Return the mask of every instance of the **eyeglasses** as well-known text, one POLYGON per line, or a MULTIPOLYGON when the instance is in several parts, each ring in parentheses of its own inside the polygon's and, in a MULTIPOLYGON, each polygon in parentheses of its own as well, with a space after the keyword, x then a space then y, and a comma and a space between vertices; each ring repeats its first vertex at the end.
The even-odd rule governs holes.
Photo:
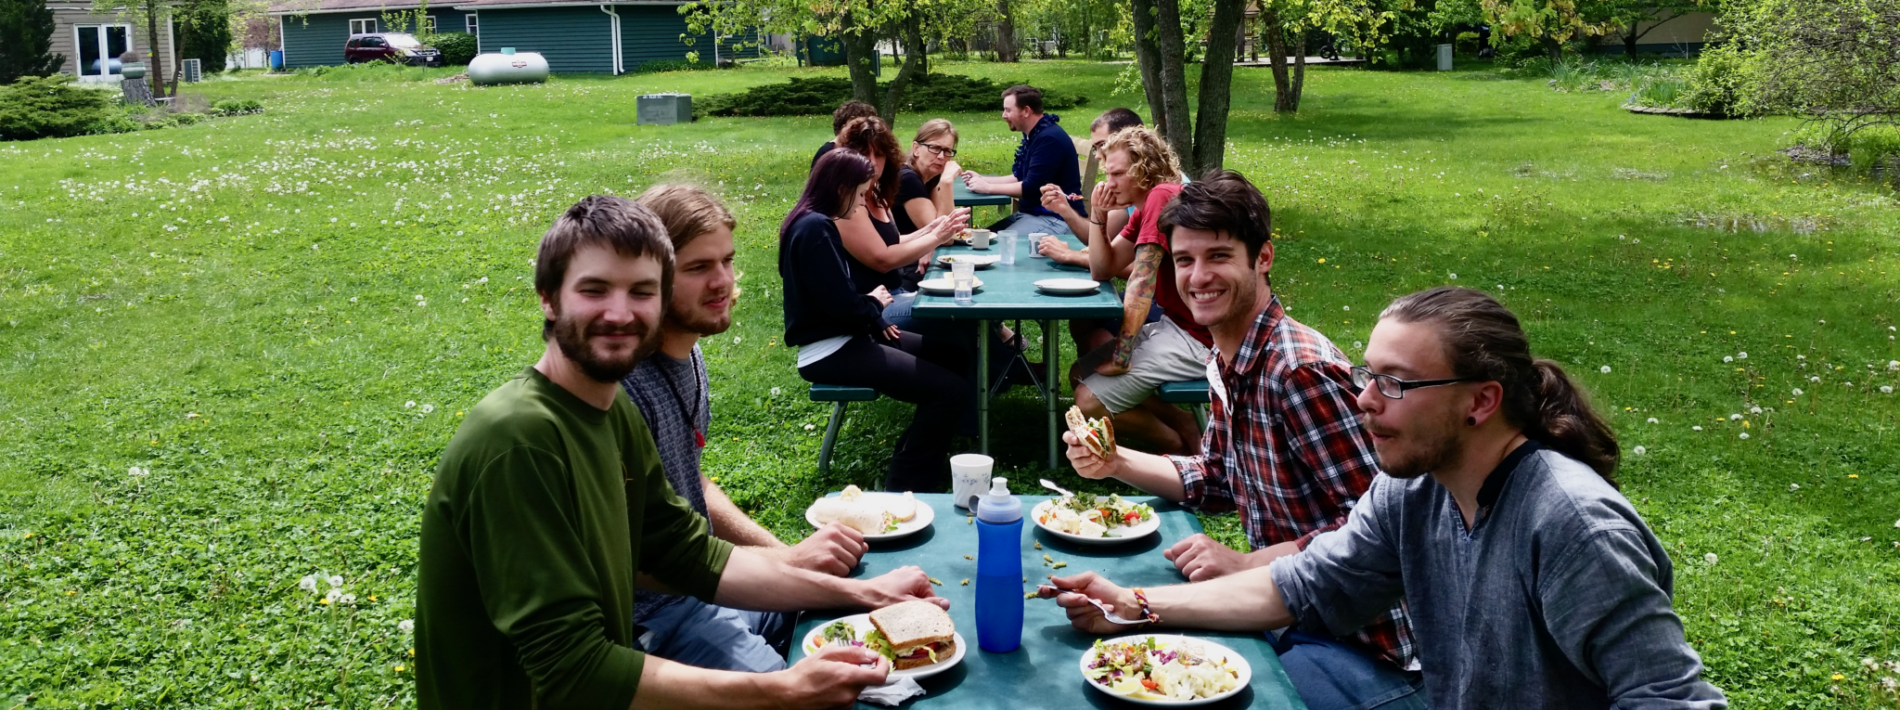
POLYGON ((926 142, 919 142, 918 144, 933 154, 940 157, 949 158, 956 157, 957 151, 952 148, 947 148, 926 142))
POLYGON ((1367 367, 1351 367, 1352 384, 1356 390, 1362 391, 1376 383, 1379 392, 1387 398, 1396 400, 1402 399, 1405 391, 1419 388, 1439 386, 1457 383, 1479 381, 1479 378, 1460 378, 1421 380, 1404 380, 1388 375, 1371 372, 1367 367))

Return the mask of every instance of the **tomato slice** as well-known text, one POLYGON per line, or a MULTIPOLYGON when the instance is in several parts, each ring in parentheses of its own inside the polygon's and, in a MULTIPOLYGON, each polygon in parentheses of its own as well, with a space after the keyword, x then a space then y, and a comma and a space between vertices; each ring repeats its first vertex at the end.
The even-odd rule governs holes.
POLYGON ((1158 690, 1158 684, 1154 681, 1150 679, 1142 679, 1142 685, 1149 690, 1158 690))

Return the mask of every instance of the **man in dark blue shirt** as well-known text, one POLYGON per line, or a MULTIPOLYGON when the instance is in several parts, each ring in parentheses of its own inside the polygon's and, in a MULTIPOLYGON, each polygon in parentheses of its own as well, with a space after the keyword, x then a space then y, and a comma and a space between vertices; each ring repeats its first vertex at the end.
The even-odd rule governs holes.
MULTIPOLYGON (((992 226, 994 230, 1013 230, 1024 235, 1032 233, 1066 234, 1070 229, 1061 217, 1042 205, 1039 197, 1045 184, 1055 184, 1068 195, 1080 194, 1080 172, 1077 152, 1071 138, 1059 125, 1059 115, 1043 113, 1042 91, 1031 86, 1018 85, 1005 90, 1002 99, 1002 117, 1012 130, 1023 133, 1023 141, 1016 154, 1011 176, 983 176, 973 171, 964 172, 962 177, 973 193, 1015 196, 1017 212, 992 226)), ((1078 210, 1082 209, 1080 200, 1071 203, 1078 210)))

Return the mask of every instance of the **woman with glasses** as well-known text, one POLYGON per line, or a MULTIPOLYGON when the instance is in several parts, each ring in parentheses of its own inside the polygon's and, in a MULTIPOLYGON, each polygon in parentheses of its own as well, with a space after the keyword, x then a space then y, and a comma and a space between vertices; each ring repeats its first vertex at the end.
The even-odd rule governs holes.
POLYGON ((941 180, 944 174, 961 175, 962 169, 955 159, 958 135, 952 123, 945 119, 932 119, 922 124, 915 134, 908 159, 900 169, 895 214, 895 225, 903 232, 915 232, 918 225, 928 224, 939 216, 954 211, 954 183, 941 180))
POLYGON ((853 152, 870 159, 877 170, 877 177, 863 202, 838 224, 844 245, 854 261, 853 278, 862 291, 881 284, 894 293, 913 290, 922 277, 924 260, 938 247, 948 243, 968 225, 968 209, 948 210, 920 223, 922 227, 910 228, 894 219, 899 183, 896 167, 901 158, 896 140, 887 125, 879 117, 853 118, 839 136, 837 148, 853 152))

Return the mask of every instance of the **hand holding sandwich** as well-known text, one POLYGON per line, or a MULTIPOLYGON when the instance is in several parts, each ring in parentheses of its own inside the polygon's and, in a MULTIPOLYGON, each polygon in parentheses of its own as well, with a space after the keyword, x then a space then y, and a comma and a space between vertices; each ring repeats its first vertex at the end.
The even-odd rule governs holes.
POLYGON ((891 662, 878 653, 860 646, 832 645, 820 649, 783 672, 765 676, 780 686, 774 693, 769 691, 762 697, 783 699, 783 708, 835 708, 852 706, 864 687, 885 684, 891 669, 891 662))

